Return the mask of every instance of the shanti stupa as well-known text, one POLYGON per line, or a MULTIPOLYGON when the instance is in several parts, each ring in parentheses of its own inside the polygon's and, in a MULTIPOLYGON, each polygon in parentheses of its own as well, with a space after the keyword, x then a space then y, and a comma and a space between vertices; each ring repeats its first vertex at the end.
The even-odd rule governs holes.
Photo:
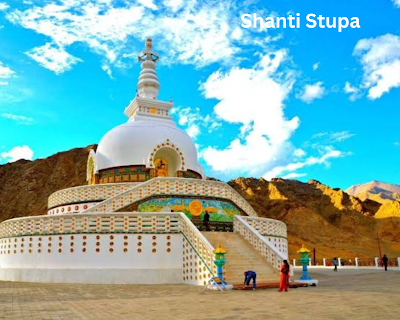
POLYGON ((243 271, 250 269, 257 270, 259 280, 277 278, 277 270, 288 254, 286 225, 280 221, 258 217, 253 208, 233 189, 226 183, 207 180, 198 159, 196 148, 190 137, 176 125, 170 116, 172 103, 157 100, 160 85, 156 71, 156 63, 160 56, 152 50, 152 40, 148 39, 144 50, 138 57, 141 64, 137 95, 124 111, 129 120, 105 134, 95 151, 90 152, 87 164, 87 185, 60 190, 49 196, 47 215, 12 219, 0 223, 0 280, 71 283, 102 283, 165 284, 180 283, 203 285, 216 273, 213 250, 220 244, 227 250, 224 276, 229 283, 242 282, 243 271), (204 232, 202 220, 206 210, 210 216, 209 232, 204 232))

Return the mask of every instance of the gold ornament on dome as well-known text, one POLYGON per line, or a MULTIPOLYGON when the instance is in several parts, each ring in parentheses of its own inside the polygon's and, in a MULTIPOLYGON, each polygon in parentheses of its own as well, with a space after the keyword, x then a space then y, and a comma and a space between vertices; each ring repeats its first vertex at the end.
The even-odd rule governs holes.
POLYGON ((189 206, 189 212, 194 216, 199 216, 202 212, 203 208, 202 203, 198 200, 194 200, 190 202, 188 208, 189 206))

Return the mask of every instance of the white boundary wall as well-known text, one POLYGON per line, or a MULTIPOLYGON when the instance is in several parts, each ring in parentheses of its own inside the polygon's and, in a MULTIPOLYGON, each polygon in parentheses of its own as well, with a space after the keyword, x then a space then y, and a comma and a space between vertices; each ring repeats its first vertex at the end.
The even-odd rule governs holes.
POLYGON ((170 284, 185 283, 203 286, 213 273, 214 249, 183 213, 112 213, 110 214, 79 214, 79 219, 75 219, 77 215, 43 216, 11 219, 0 224, 0 280, 17 281, 70 283, 147 284, 170 284))

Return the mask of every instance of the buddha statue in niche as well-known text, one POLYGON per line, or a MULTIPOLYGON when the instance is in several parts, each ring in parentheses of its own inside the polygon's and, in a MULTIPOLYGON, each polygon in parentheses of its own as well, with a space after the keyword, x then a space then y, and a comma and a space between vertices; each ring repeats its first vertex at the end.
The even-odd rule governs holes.
POLYGON ((159 177, 168 177, 168 163, 165 159, 161 158, 157 158, 155 161, 156 172, 156 176, 159 177))

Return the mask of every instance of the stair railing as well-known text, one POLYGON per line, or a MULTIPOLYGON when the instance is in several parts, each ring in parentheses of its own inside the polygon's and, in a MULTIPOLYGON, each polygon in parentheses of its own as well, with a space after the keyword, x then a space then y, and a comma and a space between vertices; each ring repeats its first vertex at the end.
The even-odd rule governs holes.
POLYGON ((272 264, 272 267, 279 270, 284 260, 288 259, 287 253, 281 252, 275 248, 274 244, 261 234, 247 222, 245 217, 235 216, 234 219, 234 232, 238 233, 252 245, 262 256, 266 258, 268 263, 272 264))

